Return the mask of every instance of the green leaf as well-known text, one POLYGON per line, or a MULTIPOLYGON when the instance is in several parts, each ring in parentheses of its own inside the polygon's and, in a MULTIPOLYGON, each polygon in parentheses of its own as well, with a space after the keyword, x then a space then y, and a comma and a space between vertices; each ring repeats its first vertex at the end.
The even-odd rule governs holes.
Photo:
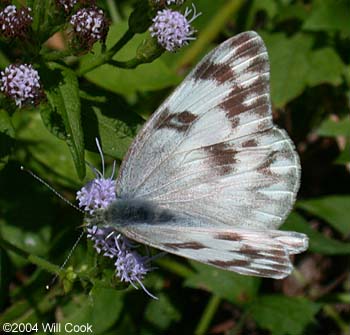
POLYGON ((328 83, 332 85, 337 85, 341 83, 345 67, 339 56, 331 48, 325 48, 316 50, 312 50, 314 41, 311 36, 304 34, 297 34, 288 39, 284 34, 280 33, 269 34, 262 32, 261 34, 267 46, 270 58, 271 68, 271 93, 273 102, 277 107, 281 107, 302 93, 308 86, 312 87, 321 84, 328 83))
MULTIPOLYGON (((84 141, 83 128, 81 122, 81 111, 78 80, 74 72, 67 68, 57 64, 51 63, 50 67, 52 71, 51 74, 56 81, 55 85, 50 85, 46 91, 49 102, 54 113, 58 113, 62 118, 66 133, 66 142, 70 149, 76 169, 78 175, 80 179, 84 178, 86 173, 84 151, 84 141)), ((47 125, 47 121, 44 117, 44 121, 47 125)))
POLYGON ((289 2, 289 4, 288 1, 280 5, 277 11, 277 14, 275 18, 275 24, 278 23, 283 23, 284 21, 295 20, 293 21, 298 20, 303 22, 308 16, 309 14, 307 7, 304 3, 297 3, 289 2))
POLYGON ((14 130, 11 119, 8 114, 5 110, 0 109, 0 170, 7 164, 9 156, 14 146, 15 131, 14 130))
POLYGON ((123 305, 124 301, 124 292, 118 291, 114 289, 94 287, 91 293, 93 304, 92 314, 90 319, 94 325, 94 330, 98 333, 102 333, 113 325, 118 319, 122 310, 123 305), (101 319, 103 321, 101 324, 101 319))
POLYGON ((334 162, 336 164, 345 165, 349 163, 350 163, 350 144, 349 140, 348 140, 345 146, 345 147, 339 155, 334 162))
MULTIPOLYGON (((13 225, 7 224, 0 224, 0 233, 4 238, 12 243, 16 246, 30 253, 37 255, 47 255, 50 245, 47 243, 49 242, 51 233, 50 234, 51 228, 48 226, 44 226, 39 230, 35 232, 26 231, 23 227, 17 227, 13 225)), ((24 261, 22 257, 19 261, 24 261)))
POLYGON ((349 65, 345 67, 344 70, 344 74, 346 81, 349 87, 350 85, 350 65, 349 65))
POLYGON ((35 40, 38 41, 38 45, 46 41, 51 35, 59 29, 56 27, 64 22, 64 16, 59 14, 61 13, 57 11, 57 6, 54 1, 33 0, 32 7, 31 5, 33 18, 32 27, 34 34, 35 40))
POLYGON ((0 326, 5 322, 20 323, 29 323, 33 324, 39 322, 43 320, 40 314, 38 314, 38 310, 43 314, 48 312, 54 308, 56 303, 55 299, 49 296, 45 296, 40 299, 36 306, 33 306, 33 297, 32 297, 25 301, 21 300, 14 303, 1 315, 0 320, 0 326))
POLYGON ((350 35, 350 5, 349 1, 345 0, 318 0, 313 2, 312 11, 308 18, 303 25, 303 29, 307 30, 318 31, 340 31, 350 35))
MULTIPOLYGON (((14 114, 14 123, 17 129, 17 138, 23 142, 34 159, 31 163, 30 167, 36 171, 41 176, 54 178, 55 181, 74 189, 81 186, 79 182, 73 159, 69 149, 67 145, 56 137, 52 135, 44 125, 38 113, 26 115, 27 123, 21 124, 22 115, 21 111, 14 114)), ((94 175, 90 174, 91 178, 94 175)), ((89 175, 90 170, 89 168, 88 173, 89 175)))
POLYGON ((142 33, 146 31, 152 23, 152 12, 149 1, 145 0, 139 0, 134 10, 130 15, 129 20, 129 26, 131 31, 135 33, 142 33))
POLYGON ((332 195, 313 199, 298 201, 296 207, 302 209, 324 220, 329 223, 332 227, 341 233, 345 236, 348 236, 350 233, 350 221, 345 213, 348 213, 350 206, 350 195, 332 195))
POLYGON ((90 297, 83 295, 76 296, 75 301, 72 301, 64 307, 62 312, 64 316, 62 320, 60 320, 62 324, 62 334, 70 334, 64 331, 64 325, 68 323, 77 324, 88 324, 92 325, 93 333, 97 335, 100 334, 104 334, 118 319, 122 310, 124 298, 124 293, 113 289, 102 288, 94 287, 90 293, 90 297))
MULTIPOLYGON (((84 132, 86 139, 86 148, 92 151, 96 151, 95 137, 100 139, 104 154, 110 155, 110 156, 121 160, 124 156, 135 136, 139 127, 144 121, 140 116, 132 112, 124 100, 118 95, 110 93, 104 91, 102 96, 103 102, 91 101, 92 95, 89 96, 89 100, 85 99, 82 100, 82 117, 84 132)), ((84 93, 86 98, 88 96, 84 93)))
MULTIPOLYGON (((336 121, 330 118, 324 120, 321 124, 317 130, 317 134, 321 136, 334 137, 341 136, 350 137, 350 117, 345 117, 336 121)), ((340 164, 342 165, 350 163, 350 144, 348 138, 345 147, 341 148, 341 152, 334 162, 336 164, 340 164)))
POLYGON ((0 68, 2 69, 9 65, 10 63, 10 62, 6 55, 1 51, 0 52, 0 68))
POLYGON ((334 85, 338 85, 342 83, 342 76, 344 69, 345 65, 344 64, 336 52, 331 48, 326 47, 326 48, 319 49, 311 52, 309 59, 309 70, 307 78, 307 84, 312 87, 324 83, 328 83, 334 85))
POLYGON ((314 317, 320 308, 320 304, 317 304, 302 297, 289 297, 278 295, 267 295, 257 298, 251 305, 250 312, 260 328, 270 330, 272 335, 281 335, 288 334, 292 335, 305 334, 305 329, 307 325, 314 322, 314 317))
POLYGON ((323 121, 317 131, 318 135, 323 136, 328 136, 332 137, 339 136, 345 136, 350 137, 350 117, 346 117, 338 121, 333 120, 329 118, 323 121))
POLYGON ((301 94, 305 88, 306 84, 305 74, 309 71, 309 66, 307 57, 308 51, 311 47, 313 42, 312 38, 308 36, 299 34, 291 38, 287 38, 283 33, 269 34, 270 35, 264 33, 262 36, 267 46, 269 54, 271 66, 271 93, 273 102, 277 107, 281 107, 289 101, 301 94))
POLYGON ((30 310, 30 305, 28 301, 25 301, 22 300, 15 302, 11 305, 4 311, 2 311, 2 313, 0 317, 0 324, 4 324, 6 322, 10 322, 16 320, 20 320, 22 319, 24 314, 28 313, 30 310))
MULTIPOLYGON (((104 65, 90 72, 85 75, 88 80, 97 85, 113 92, 125 95, 132 95, 139 91, 144 91, 157 90, 171 86, 175 84, 179 81, 178 77, 170 71, 161 58, 160 58, 149 64, 144 64, 132 70, 117 68, 110 65, 104 65)), ((134 58, 137 48, 140 44, 148 35, 148 33, 135 36, 113 59, 120 61, 125 61, 134 58)), ((108 49, 120 38, 127 28, 126 22, 112 25, 108 34, 106 42, 108 49)), ((81 70, 88 66, 97 56, 99 58, 101 46, 96 44, 92 53, 85 55, 81 60, 81 70)))
POLYGON ((51 133, 60 139, 65 140, 67 139, 67 135, 62 116, 56 111, 58 110, 53 109, 50 104, 44 103, 42 103, 39 108, 40 110, 40 114, 43 122, 47 129, 49 129, 51 133))
POLYGON ((32 8, 33 10, 33 17, 32 28, 34 32, 39 33, 42 27, 41 24, 41 22, 43 22, 46 15, 46 7, 48 3, 48 1, 37 0, 33 0, 32 8))
POLYGON ((196 271, 194 274, 189 276, 185 281, 184 285, 190 287, 198 289, 205 289, 215 294, 224 299, 236 304, 244 304, 248 302, 256 296, 259 287, 260 281, 258 278, 250 277, 241 275, 231 272, 222 270, 196 262, 191 262, 196 271))
POLYGON ((293 212, 288 218, 281 228, 281 229, 289 231, 295 231, 300 232, 306 234, 309 238, 309 250, 313 252, 327 255, 331 255, 350 254, 350 244, 346 243, 327 237, 323 234, 313 229, 310 225, 302 216, 297 213, 293 212))
POLYGON ((245 26, 247 30, 254 26, 254 21, 258 12, 265 12, 268 17, 271 18, 275 16, 278 12, 278 7, 276 1, 272 0, 267 0, 263 1, 259 0, 254 0, 250 6, 249 11, 247 17, 245 21, 245 26))
POLYGON ((159 294, 159 300, 151 300, 147 306, 145 313, 145 317, 147 321, 156 326, 158 329, 163 330, 167 329, 172 324, 170 323, 178 321, 181 319, 181 315, 177 308, 172 304, 168 297, 164 294, 159 294))

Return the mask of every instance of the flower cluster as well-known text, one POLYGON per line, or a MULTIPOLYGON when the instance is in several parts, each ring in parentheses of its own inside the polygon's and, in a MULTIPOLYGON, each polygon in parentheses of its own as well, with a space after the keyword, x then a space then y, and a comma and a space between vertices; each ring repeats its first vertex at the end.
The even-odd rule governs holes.
POLYGON ((56 0, 56 4, 60 7, 63 7, 66 13, 70 12, 76 4, 77 2, 77 0, 56 0))
POLYGON ((97 210, 107 208, 109 204, 116 200, 115 187, 116 189, 116 182, 117 181, 113 180, 115 172, 115 162, 114 162, 112 174, 111 174, 110 178, 105 178, 105 166, 103 154, 102 149, 99 142, 96 137, 96 144, 101 158, 102 164, 102 172, 98 171, 96 168, 92 167, 93 171, 97 177, 85 185, 82 189, 78 191, 76 197, 79 202, 79 207, 82 208, 92 216, 97 210))
POLYGON ((95 7, 81 9, 75 14, 71 17, 70 22, 72 24, 75 34, 81 43, 82 45, 86 46, 87 49, 91 49, 92 45, 97 41, 104 41, 107 35, 109 26, 108 21, 103 11, 95 7))
MULTIPOLYGON (((148 295, 155 298, 144 286, 142 282, 145 275, 151 270, 147 265, 151 261, 147 256, 142 256, 135 251, 135 245, 116 232, 113 227, 99 227, 95 225, 87 227, 87 237, 91 239, 94 243, 94 248, 105 256, 115 260, 116 274, 121 281, 129 283, 136 288, 138 283, 148 295)), ((104 178, 104 161, 101 146, 96 138, 96 143, 101 156, 102 164, 102 173, 94 168, 93 169, 96 174, 96 178, 83 187, 77 194, 77 199, 79 202, 79 207, 82 208, 91 215, 94 215, 96 211, 107 208, 109 204, 116 200, 115 189, 117 183, 113 180, 115 168, 115 164, 110 178, 104 178)))
POLYGON ((180 48, 188 44, 188 41, 195 39, 194 34, 196 31, 191 27, 191 23, 202 13, 197 13, 195 8, 193 5, 193 12, 192 9, 187 8, 184 14, 170 9, 166 9, 158 11, 156 16, 153 19, 153 23, 149 30, 152 37, 156 37, 159 44, 168 51, 173 52, 177 51, 180 48), (188 19, 188 17, 193 13, 192 17, 193 18, 188 19))
POLYGON ((112 259, 115 260, 116 274, 122 282, 127 282, 137 289, 136 284, 139 284, 148 295, 156 299, 145 287, 142 282, 146 274, 151 270, 148 266, 150 259, 146 256, 142 256, 134 250, 136 246, 119 234, 112 228, 105 227, 99 228, 96 225, 87 229, 88 234, 87 237, 94 241, 94 246, 98 253, 103 253, 103 255, 112 259))
POLYGON ((116 185, 116 181, 109 178, 108 179, 102 178, 96 178, 91 181, 87 184, 79 191, 77 193, 77 198, 79 201, 79 207, 83 208, 87 212, 89 212, 89 214, 93 214, 96 210, 105 208, 112 202, 116 199, 115 191, 116 185))
POLYGON ((26 64, 16 65, 12 64, 5 68, 5 70, 1 72, 1 84, 0 89, 5 95, 14 100, 17 106, 21 107, 25 103, 32 103, 36 101, 39 97, 41 92, 40 79, 38 72, 30 65, 26 64))
POLYGON ((33 20, 32 16, 30 14, 32 8, 20 8, 18 11, 15 5, 9 5, 3 9, 0 13, 0 28, 1 34, 8 38, 20 37, 25 36, 26 33, 33 20))

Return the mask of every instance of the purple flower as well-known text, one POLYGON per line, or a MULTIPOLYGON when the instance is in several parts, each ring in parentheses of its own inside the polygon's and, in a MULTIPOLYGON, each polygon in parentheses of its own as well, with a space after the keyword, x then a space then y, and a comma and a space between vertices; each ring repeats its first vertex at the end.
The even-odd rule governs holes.
POLYGON ((16 65, 12 64, 7 67, 1 73, 1 84, 0 89, 5 95, 14 100, 17 106, 21 107, 25 103, 31 103, 35 102, 39 98, 41 93, 40 78, 38 73, 31 65, 25 64, 16 65))
POLYGON ((153 20, 153 24, 149 29, 152 37, 156 37, 158 42, 162 47, 171 52, 175 52, 180 48, 188 44, 188 41, 196 39, 193 35, 195 31, 190 24, 202 13, 197 13, 194 4, 193 6, 193 13, 192 9, 187 8, 184 15, 177 11, 174 11, 170 9, 166 9, 158 11, 156 16, 153 20), (191 19, 188 19, 188 17, 192 12, 193 14, 191 19))
POLYGON ((82 208, 91 215, 97 210, 107 208, 110 203, 116 200, 115 187, 116 189, 116 182, 117 181, 113 180, 115 172, 115 163, 114 161, 112 174, 109 178, 105 178, 105 165, 102 150, 98 141, 96 138, 96 144, 101 157, 102 163, 102 173, 93 167, 96 178, 89 182, 83 187, 77 193, 76 197, 79 202, 79 207, 82 208))
POLYGON ((77 198, 79 202, 79 207, 83 208, 87 212, 89 212, 89 214, 93 214, 96 210, 105 208, 112 202, 116 199, 115 189, 116 187, 116 181, 109 178, 102 178, 96 178, 91 181, 82 188, 81 190, 77 192, 77 198))
POLYGON ((19 37, 25 36, 26 33, 33 20, 32 16, 30 14, 32 8, 20 8, 18 11, 15 5, 9 5, 3 9, 0 13, 0 24, 1 34, 8 38, 19 37))
MULTIPOLYGON (((120 234, 112 227, 99 227, 95 225, 90 225, 87 229, 87 237, 94 242, 94 247, 98 253, 102 253, 104 257, 108 257, 115 260, 116 274, 122 282, 130 283, 133 287, 137 288, 136 284, 139 284, 148 295, 156 299, 145 287, 142 282, 146 274, 152 269, 147 266, 151 260, 148 256, 142 256, 135 251, 136 246, 120 234)), ((97 138, 96 141, 97 147, 101 156, 102 164, 102 173, 93 167, 96 177, 76 193, 80 208, 92 215, 98 210, 107 208, 110 203, 116 200, 116 196, 115 191, 116 183, 113 179, 115 170, 115 165, 114 163, 112 174, 110 178, 104 178, 105 173, 103 153, 97 138)))
POLYGON ((56 4, 61 7, 63 7, 66 13, 70 12, 73 8, 77 2, 77 0, 56 0, 56 4))
POLYGON ((115 241, 115 236, 111 237, 113 238, 108 238, 108 236, 110 236, 114 235, 115 230, 112 228, 108 228, 106 227, 100 228, 96 226, 92 226, 87 228, 87 237, 94 241, 94 247, 98 253, 103 253, 103 255, 110 258, 114 258, 117 256, 118 252, 115 241))
POLYGON ((108 31, 108 21, 103 11, 95 7, 81 9, 75 14, 71 17, 70 22, 76 35, 81 43, 88 48, 91 48, 93 44, 97 41, 104 41, 107 35, 108 31))
POLYGON ((124 237, 116 232, 113 228, 105 227, 100 228, 96 226, 87 228, 88 233, 87 237, 91 239, 94 243, 94 247, 98 253, 103 253, 104 256, 115 260, 116 274, 122 282, 130 283, 134 288, 139 289, 135 284, 139 284, 148 295, 155 299, 158 299, 146 289, 142 282, 145 276, 151 269, 148 265, 152 259, 146 256, 142 256, 135 251, 136 246, 124 237))

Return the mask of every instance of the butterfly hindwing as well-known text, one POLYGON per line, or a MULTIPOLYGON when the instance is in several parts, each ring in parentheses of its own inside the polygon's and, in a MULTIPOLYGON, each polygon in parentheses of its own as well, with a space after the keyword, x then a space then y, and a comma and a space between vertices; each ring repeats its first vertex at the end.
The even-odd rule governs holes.
POLYGON ((290 255, 304 251, 307 246, 307 239, 304 234, 274 230, 265 231, 234 228, 221 226, 221 227, 206 226, 199 222, 194 226, 197 218, 188 218, 188 222, 184 220, 175 224, 170 223, 157 225, 148 223, 123 226, 122 233, 126 236, 141 243, 155 247, 168 252, 227 270, 233 271, 242 274, 273 278, 278 279, 286 277, 292 270, 292 265, 290 261, 290 255))
POLYGON ((207 55, 195 68, 174 92, 159 108, 141 130, 131 147, 122 165, 117 183, 117 193, 119 197, 149 200, 164 208, 200 217, 215 225, 220 224, 236 227, 252 227, 256 229, 275 229, 281 224, 291 209, 299 186, 300 172, 299 160, 292 143, 287 134, 273 125, 269 92, 269 68, 268 55, 262 39, 254 32, 245 32, 227 40, 207 55))

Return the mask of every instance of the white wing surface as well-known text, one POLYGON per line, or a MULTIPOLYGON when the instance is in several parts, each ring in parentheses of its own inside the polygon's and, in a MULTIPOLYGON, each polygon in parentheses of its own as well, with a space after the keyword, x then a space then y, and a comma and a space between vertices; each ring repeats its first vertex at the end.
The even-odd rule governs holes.
MULTIPOLYGON (((299 187, 300 171, 299 158, 287 133, 273 125, 269 89, 269 65, 268 56, 264 43, 256 32, 245 32, 228 40, 209 53, 196 67, 147 122, 134 141, 122 165, 117 183, 117 195, 123 198, 153 201, 158 206, 200 218, 215 225, 227 225, 233 228, 274 229, 280 225, 290 211, 299 187)), ((198 239, 209 239, 205 232, 199 232, 198 239)), ((284 254, 287 258, 288 252, 287 248, 284 254)), ((194 258, 192 254, 185 257, 194 258)))
POLYGON ((184 221, 175 225, 170 224, 160 224, 150 225, 149 223, 124 226, 120 231, 127 237, 134 240, 180 256, 195 260, 227 270, 233 271, 243 274, 280 279, 289 275, 293 268, 289 256, 301 252, 307 248, 308 241, 306 235, 298 233, 274 230, 257 230, 234 228, 222 226, 220 227, 204 226, 199 222, 195 228, 191 217, 188 222, 184 221))

